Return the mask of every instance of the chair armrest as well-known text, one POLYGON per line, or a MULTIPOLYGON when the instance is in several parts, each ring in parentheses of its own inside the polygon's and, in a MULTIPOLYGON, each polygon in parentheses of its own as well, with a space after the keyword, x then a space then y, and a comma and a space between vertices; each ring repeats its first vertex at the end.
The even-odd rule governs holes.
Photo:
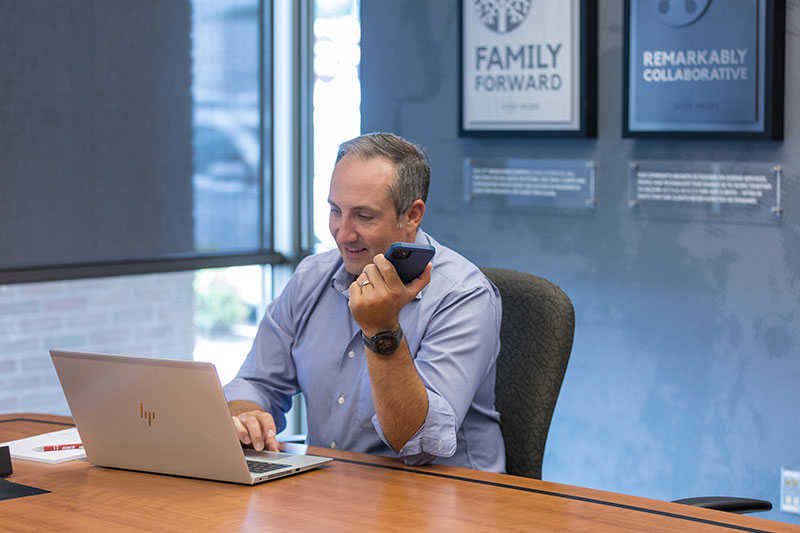
POLYGON ((700 507, 741 514, 748 513, 768 511, 772 509, 771 502, 762 500, 746 498, 717 496, 711 497, 699 497, 674 500, 673 503, 680 503, 700 507))

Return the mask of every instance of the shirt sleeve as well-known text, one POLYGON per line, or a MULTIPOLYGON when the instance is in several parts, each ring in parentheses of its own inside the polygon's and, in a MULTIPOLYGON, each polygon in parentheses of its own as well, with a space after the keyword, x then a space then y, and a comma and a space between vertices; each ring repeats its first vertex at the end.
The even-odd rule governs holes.
POLYGON ((286 427, 285 414, 290 409, 293 395, 299 391, 296 369, 291 354, 294 339, 293 310, 294 291, 296 283, 292 277, 281 295, 269 305, 261 322, 251 349, 236 377, 223 388, 227 400, 245 400, 258 404, 274 417, 278 433, 286 427))
MULTIPOLYGON (((426 389, 428 397, 428 411, 426 419, 423 425, 411 439, 400 450, 399 455, 406 465, 422 465, 433 461, 437 456, 450 457, 454 455, 457 447, 457 443, 455 419, 452 410, 444 399, 430 390, 426 389)), ((387 445, 391 447, 383 433, 376 415, 373 415, 373 423, 379 436, 387 445)))
MULTIPOLYGON (((457 433, 481 385, 494 370, 499 347, 499 332, 501 313, 498 295, 489 287, 479 287, 442 303, 442 307, 431 318, 414 357, 417 370, 426 388, 428 396, 428 411, 424 423, 414 436, 402 447, 399 454, 406 464, 425 464, 439 457, 452 457, 457 450, 457 433)), ((388 445, 377 418, 373 415, 373 423, 381 439, 388 445)))

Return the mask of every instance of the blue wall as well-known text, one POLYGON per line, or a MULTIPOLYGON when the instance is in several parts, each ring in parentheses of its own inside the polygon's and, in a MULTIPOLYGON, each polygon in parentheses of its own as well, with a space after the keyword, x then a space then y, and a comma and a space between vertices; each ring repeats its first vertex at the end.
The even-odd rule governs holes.
MULTIPOLYGON (((397 0, 362 1, 362 131, 393 131, 423 145, 432 158, 433 179, 424 228, 480 265, 514 268, 546 277, 561 286, 575 303, 577 326, 573 352, 551 428, 543 469, 543 479, 662 499, 707 495, 742 495, 770 500, 778 509, 780 467, 800 469, 800 366, 798 362, 800 274, 800 83, 800 3, 788 2, 787 18, 786 130, 784 142, 622 140, 621 133, 623 0, 601 0, 598 25, 598 139, 467 139, 458 137, 458 2, 397 0), (627 205, 627 162, 650 159, 709 161, 759 161, 782 164, 784 216, 780 223, 756 226, 715 222, 651 221, 638 219, 627 205), (470 210, 463 201, 462 166, 465 157, 501 157, 587 159, 598 161, 597 210, 584 216, 543 214, 534 211, 496 212, 470 210)), ((758 516, 797 523, 800 517, 775 510, 758 516)))

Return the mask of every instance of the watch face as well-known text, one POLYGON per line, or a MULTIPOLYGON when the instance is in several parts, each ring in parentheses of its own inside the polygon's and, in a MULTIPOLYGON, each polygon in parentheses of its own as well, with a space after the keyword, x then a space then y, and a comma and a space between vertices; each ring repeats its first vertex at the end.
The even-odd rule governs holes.
POLYGON ((396 337, 389 335, 378 338, 375 342, 377 353, 381 354, 385 354, 392 353, 396 348, 398 343, 396 337))

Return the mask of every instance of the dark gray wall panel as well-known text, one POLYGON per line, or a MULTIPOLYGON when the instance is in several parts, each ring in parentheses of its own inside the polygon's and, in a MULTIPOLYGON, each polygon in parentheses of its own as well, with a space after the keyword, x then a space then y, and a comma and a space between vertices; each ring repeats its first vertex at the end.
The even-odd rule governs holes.
POLYGON ((191 11, 188 1, 130 0, 42 0, 34 2, 0 1, 0 233, 0 268, 149 258, 194 251, 192 208, 192 118, 190 41, 191 11))

